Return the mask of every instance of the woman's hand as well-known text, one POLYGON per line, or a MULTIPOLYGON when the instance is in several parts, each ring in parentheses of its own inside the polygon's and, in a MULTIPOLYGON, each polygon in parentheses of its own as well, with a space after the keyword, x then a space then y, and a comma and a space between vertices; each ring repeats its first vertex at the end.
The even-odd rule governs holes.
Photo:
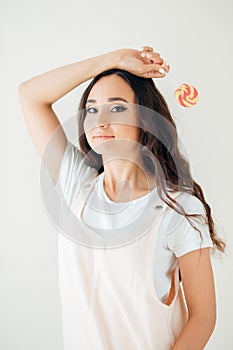
POLYGON ((120 49, 115 51, 116 57, 116 62, 117 68, 125 70, 130 72, 138 76, 146 78, 161 78, 165 76, 169 72, 170 68, 165 62, 163 58, 161 58, 159 53, 154 52, 152 47, 147 46, 143 46, 142 50, 130 49, 120 49))

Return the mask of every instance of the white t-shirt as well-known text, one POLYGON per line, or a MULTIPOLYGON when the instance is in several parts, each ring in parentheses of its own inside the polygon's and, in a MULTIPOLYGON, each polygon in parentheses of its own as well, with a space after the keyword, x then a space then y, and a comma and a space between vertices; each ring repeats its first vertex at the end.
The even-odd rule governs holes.
MULTIPOLYGON (((96 206, 86 205, 82 216, 84 223, 96 228, 107 229, 110 235, 112 229, 122 227, 131 223, 136 219, 145 208, 149 200, 159 205, 164 202, 158 196, 157 188, 145 195, 139 198, 128 202, 118 203, 111 201, 105 192, 103 184, 104 178, 104 172, 99 175, 95 169, 87 165, 84 161, 84 156, 79 149, 68 140, 61 164, 59 175, 55 188, 61 190, 68 205, 71 205, 72 200, 80 187, 85 183, 94 178, 98 177, 95 187, 88 199, 90 203, 94 201, 96 206)), ((154 260, 154 284, 156 292, 160 300, 165 303, 168 296, 171 284, 170 276, 177 263, 177 258, 189 252, 200 248, 213 247, 213 244, 209 234, 209 230, 207 225, 191 218, 193 223, 201 232, 204 240, 202 241, 198 232, 190 224, 188 220, 171 208, 168 207, 162 220, 156 242, 154 260)), ((187 193, 182 193, 177 200, 187 213, 191 214, 205 214, 204 206, 198 198, 187 193)))

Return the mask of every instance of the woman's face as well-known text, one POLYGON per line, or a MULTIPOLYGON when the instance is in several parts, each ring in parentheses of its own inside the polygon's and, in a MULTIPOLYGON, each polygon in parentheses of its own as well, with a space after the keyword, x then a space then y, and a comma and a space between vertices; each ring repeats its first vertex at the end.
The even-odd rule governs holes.
POLYGON ((136 108, 136 100, 134 91, 124 79, 116 75, 109 75, 111 76, 102 77, 93 87, 87 99, 86 108, 87 111, 84 123, 84 129, 88 143, 92 149, 101 154, 115 150, 120 150, 121 147, 127 152, 132 151, 138 142, 139 137, 138 118, 136 108))

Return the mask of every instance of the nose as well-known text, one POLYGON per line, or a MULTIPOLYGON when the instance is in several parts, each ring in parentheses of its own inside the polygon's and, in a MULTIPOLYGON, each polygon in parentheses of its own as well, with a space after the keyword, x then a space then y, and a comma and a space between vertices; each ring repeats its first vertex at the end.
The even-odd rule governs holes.
POLYGON ((107 128, 109 124, 109 117, 105 110, 101 110, 100 112, 99 110, 99 114, 97 118, 97 124, 96 126, 102 129, 105 128, 107 128))
POLYGON ((108 123, 107 123, 101 122, 103 123, 100 123, 96 126, 102 129, 106 129, 108 127, 108 123))

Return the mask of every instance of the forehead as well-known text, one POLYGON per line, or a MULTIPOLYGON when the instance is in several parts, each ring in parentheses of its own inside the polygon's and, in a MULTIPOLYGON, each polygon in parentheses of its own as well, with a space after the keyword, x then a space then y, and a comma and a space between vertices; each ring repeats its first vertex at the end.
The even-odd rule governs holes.
POLYGON ((94 99, 99 103, 106 103, 107 99, 111 97, 120 97, 125 99, 130 103, 136 103, 135 93, 128 83, 121 77, 116 75, 109 75, 111 76, 106 76, 101 78, 93 87, 89 94, 88 99, 94 99))

